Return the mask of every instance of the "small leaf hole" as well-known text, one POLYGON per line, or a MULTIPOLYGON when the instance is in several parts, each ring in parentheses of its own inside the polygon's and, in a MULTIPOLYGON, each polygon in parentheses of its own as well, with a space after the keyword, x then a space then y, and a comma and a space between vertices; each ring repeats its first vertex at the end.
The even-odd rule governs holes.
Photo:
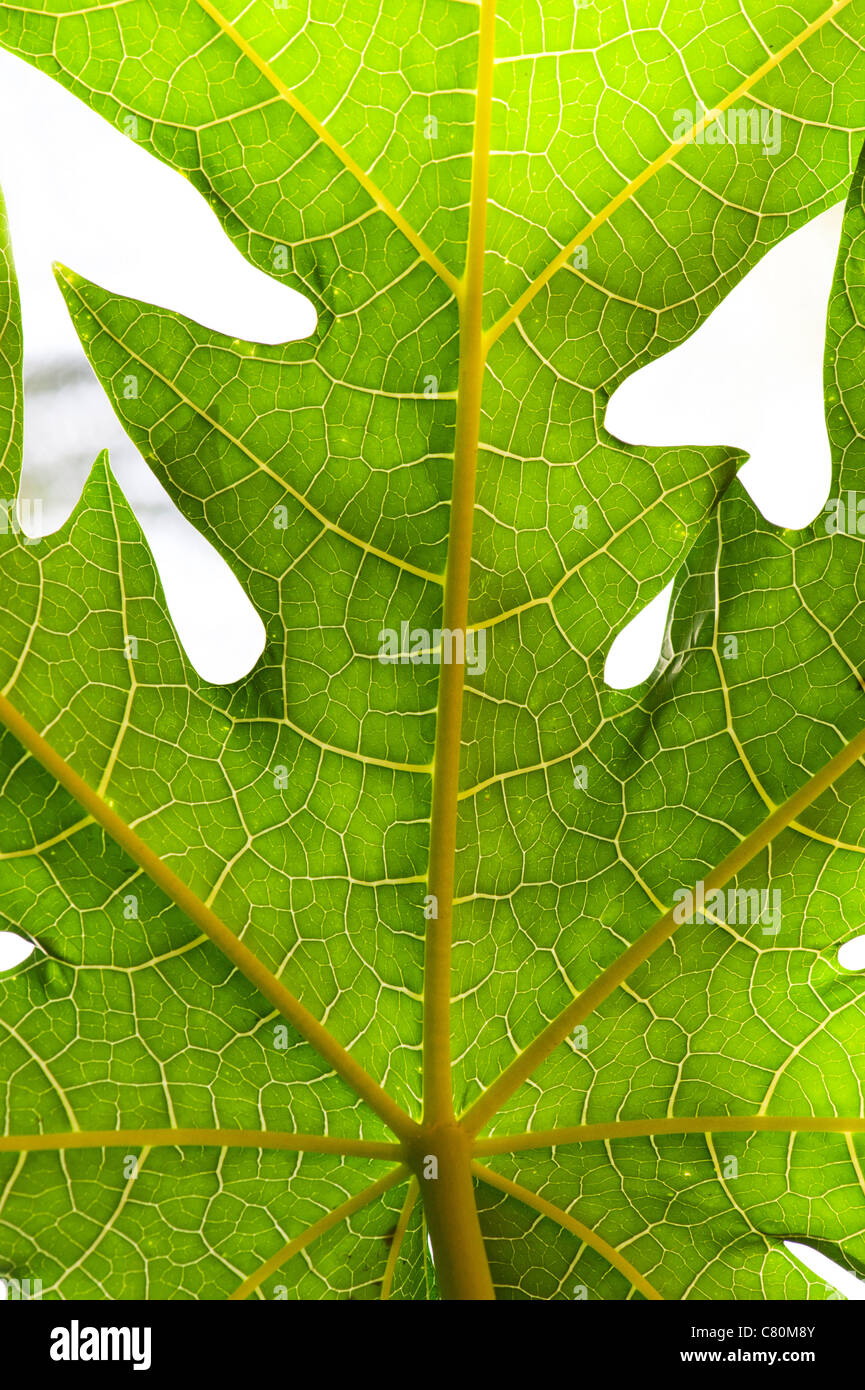
POLYGON ((650 676, 659 660, 673 586, 671 582, 617 634, 609 650, 604 669, 604 679, 613 689, 627 689, 639 684, 650 676))
POLYGON ((27 959, 35 949, 35 944, 14 932, 8 931, 0 931, 0 972, 13 969, 27 959))
POLYGON ((865 971, 865 934, 844 943, 839 949, 837 959, 840 966, 844 969, 850 971, 865 971))
POLYGON ((788 1240, 783 1243, 791 1254, 812 1272, 824 1281, 827 1287, 829 1299, 842 1298, 853 1301, 865 1301, 865 1282, 843 1266, 825 1254, 802 1242, 788 1240))

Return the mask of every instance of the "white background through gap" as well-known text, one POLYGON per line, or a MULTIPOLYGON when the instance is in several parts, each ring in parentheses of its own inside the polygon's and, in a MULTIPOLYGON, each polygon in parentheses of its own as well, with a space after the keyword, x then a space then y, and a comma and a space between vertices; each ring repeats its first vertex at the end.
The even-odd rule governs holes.
MULTIPOLYGON (((263 647, 263 626, 235 578, 211 546, 184 520, 129 442, 91 374, 52 276, 55 259, 112 290, 166 306, 229 336, 274 343, 307 336, 316 318, 308 301, 251 267, 231 245, 208 206, 187 181, 140 149, 45 76, 0 49, 0 185, 5 193, 22 296, 25 336, 25 460, 22 496, 43 499, 42 531, 55 530, 70 512, 96 455, 107 446, 115 472, 140 519, 158 564, 171 613, 191 660, 204 677, 218 682, 236 679, 252 667, 263 647)), ((840 231, 841 208, 825 213, 764 258, 687 343, 625 382, 610 402, 606 427, 626 442, 649 444, 715 443, 743 447, 753 455, 739 475, 770 522, 793 527, 807 524, 820 510, 829 490, 829 454, 823 421, 821 370, 826 306, 840 231)), ((605 671, 610 684, 624 688, 647 678, 658 656, 669 598, 667 589, 615 639, 605 671)), ((849 1298, 865 1299, 865 1285, 822 1254, 790 1241, 796 1256, 849 1298)), ((0 970, 15 967, 33 948, 0 931, 0 970)), ((864 938, 842 948, 840 962, 846 969, 865 969, 864 938)))

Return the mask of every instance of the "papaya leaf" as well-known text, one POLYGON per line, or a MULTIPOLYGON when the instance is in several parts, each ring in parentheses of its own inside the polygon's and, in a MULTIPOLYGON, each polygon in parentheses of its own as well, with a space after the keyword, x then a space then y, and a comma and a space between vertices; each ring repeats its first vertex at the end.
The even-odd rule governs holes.
MULTIPOLYGON (((845 194, 861 140, 862 16, 855 4, 764 5, 757 19, 724 0, 710 21, 690 6, 426 0, 408 5, 130 0, 74 10, 0 2, 0 39, 194 182, 251 262, 312 298, 319 318, 311 338, 273 347, 231 339, 58 270, 76 329, 121 421, 177 505, 229 562, 266 625, 266 648, 252 673, 228 687, 202 681, 179 645, 142 532, 101 456, 67 525, 35 544, 9 524, 2 533, 0 914, 39 949, 0 981, 2 1275, 40 1278, 48 1298, 821 1298, 830 1293, 784 1247, 798 1237, 865 1271, 860 983, 836 958, 861 921, 863 718, 858 534, 822 521, 796 536, 767 526, 734 476, 743 455, 723 446, 627 447, 604 429, 605 404, 619 382, 690 335, 767 250, 845 194), (608 689, 603 664, 614 635, 675 575, 674 605, 658 671, 633 692, 608 689)), ((861 165, 852 185, 829 321, 825 390, 839 488, 856 489, 865 218, 861 165)), ((0 493, 16 496, 21 456, 21 327, 6 231, 0 313, 0 493)))

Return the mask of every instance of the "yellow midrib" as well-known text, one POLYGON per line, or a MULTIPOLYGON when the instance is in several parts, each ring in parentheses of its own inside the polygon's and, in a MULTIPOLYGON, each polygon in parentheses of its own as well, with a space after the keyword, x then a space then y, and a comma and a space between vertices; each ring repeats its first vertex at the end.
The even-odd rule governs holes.
MULTIPOLYGON (((477 456, 479 447, 481 399, 486 359, 482 324, 495 33, 495 0, 482 0, 467 261, 465 274, 457 292, 460 312, 460 351, 451 511, 442 616, 442 628, 463 631, 467 628, 477 456)), ((437 902, 438 917, 427 924, 424 975, 424 1119, 443 1123, 453 1118, 450 1053, 452 915, 455 892, 456 833, 461 755, 464 661, 442 665, 439 683, 430 832, 428 892, 437 902)))
MULTIPOLYGON (((472 319, 472 348, 465 361, 466 371, 471 380, 468 388, 461 392, 461 401, 475 397, 479 401, 479 391, 489 347, 518 316, 534 296, 565 262, 572 251, 597 229, 650 178, 674 158, 676 154, 725 109, 749 90, 757 82, 849 4, 851 0, 838 0, 822 15, 768 60, 749 78, 719 103, 683 140, 676 142, 613 199, 559 254, 499 321, 484 334, 476 335, 474 309, 480 312, 483 282, 483 235, 481 231, 479 257, 473 259, 471 237, 465 277, 459 282, 423 241, 398 210, 375 185, 352 158, 283 83, 209 0, 196 1, 270 81, 290 105, 309 125, 326 146, 335 154, 421 255, 457 296, 464 321, 472 319)), ((3 699, 0 720, 77 798, 97 821, 129 852, 138 847, 132 857, 140 863, 140 851, 147 849, 130 828, 112 813, 108 816, 103 814, 107 803, 83 783, 63 761, 17 713, 7 700, 3 699)), ((391 1126, 398 1134, 406 1134, 411 1123, 406 1115, 353 1063, 334 1040, 279 986, 283 1002, 290 1000, 290 1011, 281 1010, 296 1026, 310 1022, 315 1025, 317 1036, 313 1044, 339 1071, 351 1061, 351 1085, 391 1126)), ((398 1168, 362 1193, 327 1215, 260 1269, 257 1274, 245 1282, 234 1296, 242 1296, 256 1288, 267 1275, 293 1253, 305 1247, 311 1240, 351 1214, 374 1196, 380 1195, 408 1175, 406 1168, 398 1168)), ((612 1249, 566 1213, 562 1213, 540 1198, 515 1184, 512 1192, 526 1203, 577 1232, 608 1257, 612 1249)), ((480 161, 485 167, 482 181, 473 171, 473 190, 472 205, 475 216, 475 224, 483 226, 486 208, 485 182, 488 171, 489 143, 487 126, 487 139, 481 142, 480 161), (478 195, 474 192, 484 185, 484 197, 478 195)), ((140 1137, 170 1142, 207 1142, 204 1131, 166 1131, 142 1131, 140 1137)), ((261 1143, 265 1136, 254 1132, 211 1131, 220 1143, 261 1143)), ((112 1143, 112 1134, 93 1132, 77 1136, 65 1147, 104 1145, 112 1143)), ((395 1146, 366 1144, 358 1140, 355 1152, 378 1157, 395 1156, 395 1146)), ((311 1145, 318 1142, 315 1136, 279 1136, 273 1147, 302 1147, 304 1139, 311 1145)), ((633 1282, 651 1297, 659 1297, 631 1265, 622 1271, 635 1276, 633 1282)), ((19 1136, 26 1148, 53 1147, 51 1136, 44 1136, 48 1143, 40 1142, 38 1136, 19 1136)), ((226 941, 221 941, 213 933, 214 923, 226 933, 226 938, 233 935, 210 913, 208 935, 225 949, 226 941)), ((860 1123, 850 1119, 820 1122, 822 1127, 835 1129, 841 1126, 859 1129, 860 1123)), ((455 546, 456 563, 463 565, 470 563, 470 546, 461 548, 455 546)), ((470 515, 473 508, 473 472, 472 468, 472 504, 456 508, 462 517, 462 524, 470 526, 470 515)), ((191 918, 201 926, 200 902, 192 911, 188 901, 180 904, 191 918)), ((476 1173, 487 1182, 494 1176, 496 1186, 503 1187, 503 1180, 476 1164, 476 1173)), ((154 871, 150 862, 145 869, 158 884, 165 875, 154 871)), ((467 439, 467 446, 476 456, 478 441, 476 430, 474 440, 467 439)), ((273 1002, 273 990, 269 981, 262 991, 273 1002)), ((485 3, 481 13, 492 14, 494 5, 485 3)), ((238 964, 232 943, 228 955, 238 964)), ((484 43, 480 45, 482 70, 484 63, 484 43)), ((784 1120, 773 1122, 772 1127, 784 1127, 784 1120)), ((173 878, 169 869, 160 861, 162 870, 173 878)), ((611 1261, 621 1268, 628 1262, 611 1261)), ((262 989, 262 976, 254 982, 262 989)), ((481 85, 479 81, 479 108, 481 104, 481 85)), ((275 1136, 267 1136, 266 1143, 272 1142, 275 1136)), ((448 587, 446 583, 445 592, 447 601, 448 587)), ((157 859, 148 851, 151 860, 157 859)), ((340 1141, 350 1146, 351 1141, 340 1141)), ((491 72, 489 94, 491 99, 491 72)), ((747 1122, 750 1117, 741 1117, 747 1122)), ((454 593, 453 583, 450 592, 454 593)))

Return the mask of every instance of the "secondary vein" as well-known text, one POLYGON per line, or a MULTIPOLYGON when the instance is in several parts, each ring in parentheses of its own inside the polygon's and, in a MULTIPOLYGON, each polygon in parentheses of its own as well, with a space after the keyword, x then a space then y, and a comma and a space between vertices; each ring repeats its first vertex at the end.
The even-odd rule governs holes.
POLYGON ((371 198, 407 239, 421 257, 445 283, 452 292, 456 292, 457 280, 414 228, 354 159, 285 83, 234 25, 230 23, 211 0, 196 0, 221 30, 258 69, 280 95, 304 121, 319 139, 357 180, 371 198))
MULTIPOLYGON (((475 1134, 489 1122, 507 1100, 567 1036, 667 940, 677 930, 676 908, 671 908, 551 1021, 482 1094, 465 1113, 462 1122, 469 1133, 475 1134)), ((706 894, 722 887, 737 874, 824 791, 865 754, 865 732, 864 728, 789 799, 767 817, 703 880, 706 894)))
POLYGON ((559 1208, 538 1194, 478 1163, 473 1163, 472 1170, 480 1180, 516 1199, 576 1235, 605 1259, 622 1274, 649 1300, 663 1301, 662 1296, 640 1272, 606 1240, 567 1212, 559 1208))
POLYGON ((401 1165, 311 1225, 300 1235, 289 1242, 265 1262, 229 1296, 230 1301, 242 1301, 285 1263, 322 1235, 370 1203, 403 1180, 408 1176, 408 1169, 401 1165))
POLYGON ((412 1135, 417 1128, 413 1120, 369 1075, 351 1055, 259 959, 102 798, 93 790, 37 731, 4 695, 0 695, 0 721, 35 759, 73 796, 95 821, 222 952, 279 1011, 292 1026, 401 1139, 412 1135))
POLYGON ((419 1194, 419 1185, 416 1179, 412 1179, 408 1186, 406 1195, 393 1236, 381 1288, 381 1301, 387 1301, 391 1296, 394 1276, 405 1235, 419 1194))
POLYGON ((852 0, 836 0, 830 7, 767 59, 739 85, 718 102, 713 109, 705 113, 683 137, 673 142, 632 180, 564 246, 497 322, 487 330, 486 339, 487 350, 522 313, 536 295, 565 264, 577 248, 582 245, 649 181, 653 176, 670 163, 729 107, 748 93, 760 81, 845 8, 852 0))
POLYGON ((617 1121, 558 1128, 513 1134, 504 1134, 476 1140, 473 1152, 485 1156, 564 1145, 664 1135, 769 1132, 796 1133, 829 1133, 850 1134, 865 1131, 865 1117, 841 1116, 771 1116, 751 1114, 747 1115, 710 1115, 691 1117, 666 1117, 617 1121))

